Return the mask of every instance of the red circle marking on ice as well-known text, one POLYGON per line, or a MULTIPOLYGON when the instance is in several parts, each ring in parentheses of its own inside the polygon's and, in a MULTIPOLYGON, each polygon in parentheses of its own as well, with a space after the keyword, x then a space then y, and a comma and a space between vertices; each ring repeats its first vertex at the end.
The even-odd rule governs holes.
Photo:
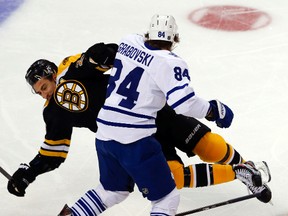
POLYGON ((189 17, 188 17, 190 21, 200 26, 205 27, 211 29, 223 30, 228 31, 242 31, 253 30, 261 28, 269 25, 271 21, 271 17, 266 13, 253 8, 238 6, 225 5, 223 6, 214 6, 204 7, 196 10, 190 13, 189 17))

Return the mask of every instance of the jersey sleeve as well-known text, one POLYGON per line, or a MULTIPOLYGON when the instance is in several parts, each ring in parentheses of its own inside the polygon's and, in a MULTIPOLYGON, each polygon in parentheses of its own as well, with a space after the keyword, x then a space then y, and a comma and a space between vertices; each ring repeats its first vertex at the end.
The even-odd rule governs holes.
POLYGON ((156 81, 160 89, 165 93, 167 102, 169 106, 170 106, 175 110, 177 114, 181 114, 192 117, 199 118, 204 118, 207 114, 210 105, 208 101, 197 96, 194 90, 190 85, 190 75, 187 64, 179 57, 176 56, 171 58, 167 61, 163 61, 159 68, 159 73, 156 74, 156 81), (163 79, 164 76, 168 79, 163 79))
POLYGON ((69 122, 65 121, 65 118, 57 116, 54 112, 51 113, 48 111, 50 107, 44 108, 43 114, 44 120, 46 124, 46 133, 45 138, 42 144, 38 153, 35 157, 30 163, 30 169, 35 177, 41 174, 48 172, 57 168, 64 162, 67 156, 69 150, 72 131, 72 127, 69 124, 69 122))
POLYGON ((69 117, 70 116, 64 115, 67 113, 56 111, 60 109, 58 108, 53 108, 51 104, 51 108, 50 106, 44 109, 43 113, 45 124, 46 122, 46 133, 44 141, 41 146, 39 153, 44 156, 55 157, 59 157, 65 159, 66 159, 69 150, 73 128, 70 122, 69 117))

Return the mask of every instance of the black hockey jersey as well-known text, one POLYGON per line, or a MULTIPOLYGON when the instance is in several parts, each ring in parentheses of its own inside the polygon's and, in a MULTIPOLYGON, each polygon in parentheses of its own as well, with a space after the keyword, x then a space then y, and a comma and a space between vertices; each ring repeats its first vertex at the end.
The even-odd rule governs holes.
POLYGON ((59 66, 57 76, 57 86, 54 92, 54 97, 47 101, 44 108, 43 115, 46 126, 46 132, 45 139, 40 150, 40 154, 45 156, 60 157, 65 159, 69 150, 70 143, 73 127, 81 127, 88 128, 93 132, 97 131, 96 120, 97 114, 104 103, 109 75, 104 75, 102 71, 98 70, 90 65, 88 61, 84 61, 84 54, 65 58, 59 66))

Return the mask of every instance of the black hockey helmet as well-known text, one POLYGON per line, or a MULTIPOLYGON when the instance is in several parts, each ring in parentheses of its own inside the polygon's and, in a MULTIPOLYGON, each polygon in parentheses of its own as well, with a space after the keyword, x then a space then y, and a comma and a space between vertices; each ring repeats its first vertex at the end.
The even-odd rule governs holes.
POLYGON ((58 68, 57 67, 54 63, 44 59, 39 59, 32 64, 27 71, 26 75, 25 76, 26 81, 32 86, 39 80, 44 77, 46 77, 46 78, 53 75, 53 74, 57 73, 58 68))

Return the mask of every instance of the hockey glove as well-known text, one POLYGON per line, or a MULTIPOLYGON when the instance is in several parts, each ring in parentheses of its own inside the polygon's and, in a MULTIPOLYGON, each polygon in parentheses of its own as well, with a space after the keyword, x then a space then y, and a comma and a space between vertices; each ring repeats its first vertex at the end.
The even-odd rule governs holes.
POLYGON ((113 43, 107 44, 101 43, 97 43, 89 48, 85 53, 85 59, 97 69, 103 71, 110 69, 113 65, 116 54, 118 49, 118 45, 113 43))
POLYGON ((226 105, 217 100, 211 100, 210 102, 209 100, 210 106, 207 116, 205 118, 210 121, 215 121, 217 126, 221 128, 227 128, 231 125, 234 115, 231 109, 226 105))
POLYGON ((23 197, 25 194, 25 190, 31 182, 32 183, 35 179, 35 175, 31 169, 29 165, 25 164, 20 164, 20 166, 18 169, 12 176, 8 183, 7 188, 10 193, 20 197, 23 197))

